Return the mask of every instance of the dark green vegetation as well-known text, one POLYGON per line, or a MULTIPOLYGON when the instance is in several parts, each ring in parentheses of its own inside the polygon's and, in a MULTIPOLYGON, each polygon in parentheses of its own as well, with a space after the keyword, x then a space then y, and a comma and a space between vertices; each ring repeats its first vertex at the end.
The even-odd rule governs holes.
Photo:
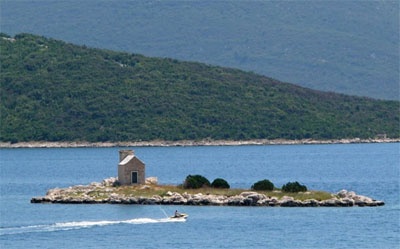
MULTIPOLYGON (((210 184, 210 181, 205 177, 201 175, 188 175, 185 179, 181 187, 184 189, 191 189, 210 188, 208 187, 219 189, 229 189, 230 187, 229 183, 225 179, 217 178, 210 184)), ((303 185, 296 181, 294 182, 289 182, 283 185, 281 189, 284 192, 294 193, 303 192, 307 192, 307 186, 303 185)), ((260 191, 273 191, 275 188, 274 184, 268 179, 264 179, 256 182, 251 186, 251 190, 260 191)))
POLYGON ((230 186, 227 181, 221 178, 216 178, 210 185, 210 181, 205 177, 201 175, 188 175, 185 180, 182 186, 185 189, 196 189, 209 187, 213 188, 222 189, 228 189, 231 187, 230 186))
POLYGON ((216 178, 210 185, 210 181, 205 177, 201 175, 188 175, 183 183, 182 187, 185 189, 194 189, 205 188, 209 187, 214 188, 228 189, 230 188, 229 183, 225 180, 221 178, 216 178))
POLYGON ((216 188, 229 189, 230 187, 229 183, 225 180, 221 178, 217 178, 211 183, 211 187, 216 188))
POLYGON ((282 191, 286 192, 290 192, 294 193, 299 192, 305 192, 307 191, 307 187, 304 185, 303 185, 296 181, 297 182, 289 182, 283 185, 282 187, 282 191))
POLYGON ((183 184, 183 188, 188 189, 196 189, 204 187, 210 187, 211 185, 208 179, 201 175, 188 175, 185 180, 183 184))
POLYGON ((5 39, 3 34, 0 43, 1 74, 0 79, 1 116, 0 141, 126 141, 218 139, 237 140, 268 138, 300 139, 368 138, 384 133, 393 138, 399 137, 399 101, 382 101, 311 90, 285 83, 252 73, 197 63, 182 62, 170 59, 149 58, 144 56, 89 48, 33 35, 21 34, 12 39, 5 39))
POLYGON ((274 184, 270 181, 266 179, 262 180, 261 180, 255 183, 251 186, 251 189, 255 190, 272 191, 274 188, 274 184))
POLYGON ((284 81, 294 83, 315 89, 383 99, 399 100, 399 1, 394 0, 382 1, 304 1, 162 1, 155 0, 137 1, 50 1, 14 1, 6 0, 1 2, 0 14, 2 31, 12 35, 25 32, 43 35, 82 45, 154 56, 201 62, 249 70, 284 81))

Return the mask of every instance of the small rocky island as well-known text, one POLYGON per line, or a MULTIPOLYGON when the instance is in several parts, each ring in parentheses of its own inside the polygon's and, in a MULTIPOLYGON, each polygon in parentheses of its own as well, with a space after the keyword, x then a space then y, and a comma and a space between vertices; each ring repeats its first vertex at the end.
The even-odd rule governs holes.
POLYGON ((363 206, 383 206, 384 202, 344 190, 336 194, 319 191, 307 191, 307 187, 299 185, 297 190, 288 192, 277 190, 270 181, 265 179, 253 185, 251 191, 246 189, 231 189, 228 183, 222 179, 216 179, 212 184, 204 177, 200 175, 189 175, 182 186, 159 185, 157 177, 151 177, 145 178, 145 164, 135 154, 133 150, 119 150, 118 177, 105 179, 100 183, 96 182, 86 185, 81 185, 64 188, 57 188, 49 190, 45 196, 32 198, 30 203, 54 203, 77 204, 98 204, 102 203, 117 204, 167 205, 202 205, 225 206, 255 206, 288 207, 340 207, 363 206), (260 183, 268 188, 259 188, 253 187, 260 183), (255 191, 254 189, 264 189, 255 191))
POLYGON ((57 188, 49 190, 45 196, 32 198, 30 203, 52 203, 75 204, 130 204, 153 205, 175 205, 230 206, 255 206, 278 207, 325 207, 380 206, 384 205, 384 201, 378 201, 366 196, 358 195, 355 192, 343 190, 335 194, 317 191, 309 191, 291 196, 280 191, 264 192, 260 191, 234 190, 228 190, 216 192, 209 189, 191 190, 183 189, 176 186, 168 186, 158 185, 156 180, 150 178, 146 179, 146 183, 134 186, 116 186, 116 178, 108 178, 99 183, 92 183, 89 185, 79 185, 66 188, 57 188))

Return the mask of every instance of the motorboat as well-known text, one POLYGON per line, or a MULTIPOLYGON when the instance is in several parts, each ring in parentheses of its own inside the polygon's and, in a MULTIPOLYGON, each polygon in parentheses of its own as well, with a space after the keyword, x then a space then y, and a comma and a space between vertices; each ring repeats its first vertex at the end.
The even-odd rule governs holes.
POLYGON ((175 213, 175 215, 168 218, 173 219, 187 219, 188 215, 189 214, 181 213, 175 213))

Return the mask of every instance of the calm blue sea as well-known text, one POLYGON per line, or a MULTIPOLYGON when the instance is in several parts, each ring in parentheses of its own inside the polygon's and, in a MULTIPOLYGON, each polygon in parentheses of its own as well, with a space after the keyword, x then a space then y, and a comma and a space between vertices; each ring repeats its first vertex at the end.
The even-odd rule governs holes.
POLYGON ((211 181, 219 176, 226 179, 233 188, 249 188, 254 182, 267 178, 279 187, 290 181, 298 181, 310 188, 335 192, 344 189, 385 201, 386 205, 382 207, 370 208, 353 207, 349 208, 305 208, 170 206, 147 206, 102 204, 90 205, 30 204, 30 197, 44 195, 49 188, 64 187, 80 184, 88 184, 117 174, 118 154, 119 148, 14 149, 0 149, 1 177, 0 216, 0 248, 235 248, 400 248, 400 197, 399 193, 400 143, 384 144, 308 145, 177 147, 142 147, 132 148, 140 159, 146 163, 147 176, 157 176, 160 184, 180 184, 188 174, 202 174, 211 181), (190 215, 186 222, 171 222, 166 219, 166 214, 171 214, 177 209, 190 215))

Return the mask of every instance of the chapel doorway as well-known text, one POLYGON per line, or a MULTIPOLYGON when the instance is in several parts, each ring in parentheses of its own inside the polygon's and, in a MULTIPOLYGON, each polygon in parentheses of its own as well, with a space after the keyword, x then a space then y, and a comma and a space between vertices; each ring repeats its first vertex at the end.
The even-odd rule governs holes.
POLYGON ((133 184, 137 184, 138 182, 138 173, 137 171, 133 171, 131 174, 131 183, 133 184))

